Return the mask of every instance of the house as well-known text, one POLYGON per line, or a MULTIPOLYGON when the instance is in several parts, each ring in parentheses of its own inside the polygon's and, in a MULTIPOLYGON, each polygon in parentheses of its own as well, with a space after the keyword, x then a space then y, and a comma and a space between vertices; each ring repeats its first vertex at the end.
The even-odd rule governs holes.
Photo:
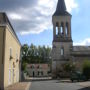
POLYGON ((27 71, 30 77, 45 77, 49 76, 50 72, 50 65, 48 64, 28 64, 27 67, 27 71))
POLYGON ((1 12, 0 15, 0 89, 2 90, 6 87, 8 87, 8 86, 13 84, 17 82, 19 82, 20 78, 20 60, 21 46, 20 42, 10 22, 8 19, 7 15, 5 13, 1 12))
POLYGON ((90 60, 90 46, 73 46, 72 34, 71 31, 72 33, 71 26, 71 21, 72 15, 68 12, 67 11, 66 6, 64 0, 58 0, 57 7, 55 12, 52 17, 53 29, 53 35, 52 50, 52 77, 56 77, 56 73, 59 71, 61 71, 62 67, 62 65, 68 62, 71 62, 75 64, 78 70, 80 70, 82 66, 84 61, 86 60, 90 60))

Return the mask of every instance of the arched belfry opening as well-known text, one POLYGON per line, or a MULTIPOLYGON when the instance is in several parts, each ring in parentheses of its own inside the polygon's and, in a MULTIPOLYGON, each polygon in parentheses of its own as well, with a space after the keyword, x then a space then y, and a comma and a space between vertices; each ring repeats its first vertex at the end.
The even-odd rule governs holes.
MULTIPOLYGON (((53 40, 59 39, 59 41, 61 36, 63 39, 63 40, 67 39, 72 41, 71 34, 71 27, 70 22, 61 22, 57 23, 59 22, 55 22, 54 21, 55 25, 53 25, 53 40), (58 36, 60 38, 55 38, 58 36)), ((55 16, 54 17, 55 19, 55 16)))

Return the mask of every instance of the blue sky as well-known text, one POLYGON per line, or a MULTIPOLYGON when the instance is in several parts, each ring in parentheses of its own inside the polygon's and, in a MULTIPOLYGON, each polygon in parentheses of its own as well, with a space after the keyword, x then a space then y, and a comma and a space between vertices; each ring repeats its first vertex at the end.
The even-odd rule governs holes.
MULTIPOLYGON (((30 45, 32 43, 36 45, 47 45, 51 46, 52 44, 53 35, 52 24, 52 15, 55 11, 57 3, 57 0, 26 0, 28 1, 22 0, 13 0, 15 1, 9 0, 0 0, 0 10, 7 13, 8 16, 10 21, 12 24, 22 44, 24 44, 26 43, 30 45)), ((90 14, 89 10, 90 6, 90 0, 65 0, 68 12, 70 12, 72 15, 72 40, 73 38, 74 45, 90 45, 90 14)))

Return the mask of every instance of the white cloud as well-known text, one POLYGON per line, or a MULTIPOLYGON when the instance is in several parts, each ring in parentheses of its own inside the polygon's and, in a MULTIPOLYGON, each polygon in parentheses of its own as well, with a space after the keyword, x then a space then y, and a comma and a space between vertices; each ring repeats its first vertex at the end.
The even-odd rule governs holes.
POLYGON ((88 38, 81 41, 77 42, 74 42, 75 47, 76 46, 78 45, 85 46, 90 46, 90 38, 88 38))
POLYGON ((69 11, 70 12, 74 9, 78 8, 78 4, 74 1, 76 0, 65 0, 68 12, 69 11))
POLYGON ((19 14, 14 13, 10 13, 9 16, 12 20, 21 20, 22 18, 23 17, 19 14))
MULTIPOLYGON (((12 19, 13 25, 16 31, 21 33, 22 35, 27 34, 39 34, 39 33, 44 31, 45 30, 51 30, 52 28, 51 29, 52 25, 52 16, 56 9, 57 1, 59 0, 37 0, 37 2, 33 2, 31 1, 29 2, 30 4, 28 7, 24 7, 24 5, 17 8, 17 5, 15 10, 14 13, 13 12, 12 14, 13 10, 10 12, 9 10, 8 15, 9 17, 11 21, 12 19), (31 4, 31 3, 33 3, 33 7, 31 4)), ((77 9, 78 8, 78 4, 74 1, 76 0, 65 0, 67 8, 67 9, 70 13, 73 9, 77 9)), ((24 4, 24 0, 23 0, 23 4, 24 4)), ((25 1, 25 3, 29 3, 27 2, 25 1)))

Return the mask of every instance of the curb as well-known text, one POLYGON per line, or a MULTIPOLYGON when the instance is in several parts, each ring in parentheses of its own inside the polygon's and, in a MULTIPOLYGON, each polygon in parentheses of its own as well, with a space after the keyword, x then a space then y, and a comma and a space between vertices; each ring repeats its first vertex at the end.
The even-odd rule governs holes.
POLYGON ((31 85, 31 82, 29 82, 25 90, 29 90, 31 85))

